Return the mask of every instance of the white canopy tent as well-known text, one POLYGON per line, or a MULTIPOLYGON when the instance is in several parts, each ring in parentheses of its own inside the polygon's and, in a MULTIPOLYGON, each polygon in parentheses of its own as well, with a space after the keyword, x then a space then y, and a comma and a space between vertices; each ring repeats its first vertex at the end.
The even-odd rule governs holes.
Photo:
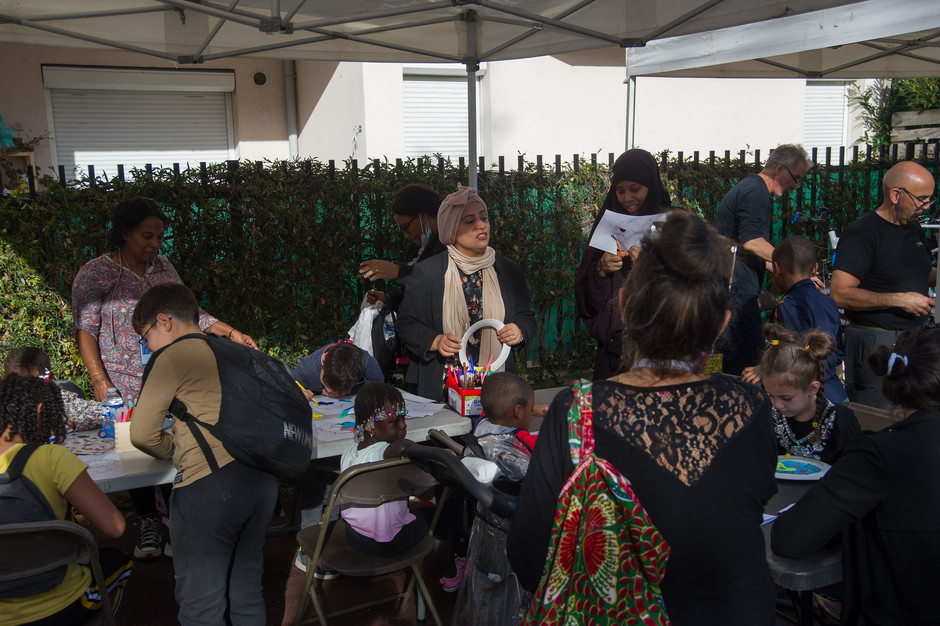
POLYGON ((839 78, 843 79, 929 77, 940 77, 940 3, 936 0, 867 0, 856 4, 709 31, 658 39, 642 47, 629 48, 626 53, 626 68, 628 87, 627 146, 633 146, 635 83, 636 76, 726 77, 767 78, 839 78))
MULTIPOLYGON (((829 46, 876 39, 870 45, 888 47, 903 65, 919 60, 911 47, 884 40, 919 29, 940 27, 936 17, 940 7, 938 0, 609 0, 352 0, 337 2, 310 0, 175 0, 85 0, 78 6, 65 0, 0 0, 0 40, 32 44, 116 48, 169 60, 184 65, 244 55, 300 59, 381 62, 460 62, 468 72, 470 184, 476 181, 476 72, 480 62, 553 55, 587 58, 589 63, 622 65, 626 48, 629 76, 702 71, 703 59, 719 64, 750 62, 735 54, 738 32, 746 34, 748 58, 776 55, 823 55, 829 46), (859 9, 866 16, 864 28, 854 28, 859 9), (760 49, 755 44, 781 40, 783 44, 760 49), (875 28, 898 21, 894 30, 875 28)), ((936 53, 935 33, 920 46, 936 53)), ((788 64, 764 59, 757 64, 762 68, 788 64)))

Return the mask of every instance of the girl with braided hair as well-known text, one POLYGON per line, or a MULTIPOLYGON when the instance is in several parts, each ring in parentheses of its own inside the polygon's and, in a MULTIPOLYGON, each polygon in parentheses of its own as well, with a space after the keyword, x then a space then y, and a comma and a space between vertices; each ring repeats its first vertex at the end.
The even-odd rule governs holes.
POLYGON ((843 589, 841 624, 940 624, 940 606, 935 599, 940 582, 940 488, 940 389, 940 329, 924 328, 901 332, 893 346, 876 346, 867 357, 868 366, 881 378, 881 392, 893 405, 892 412, 900 421, 878 432, 865 432, 851 440, 840 459, 792 508, 779 516, 772 526, 771 548, 775 553, 788 558, 803 558, 816 553, 836 537, 842 537, 843 589))
POLYGON ((768 324, 764 329, 764 334, 769 343, 760 362, 761 381, 773 405, 772 414, 779 453, 815 459, 831 464, 839 457, 851 438, 861 431, 855 413, 844 404, 834 404, 825 397, 823 387, 826 376, 826 363, 835 348, 835 341, 829 333, 816 329, 809 329, 799 335, 779 324, 768 324))
MULTIPOLYGON (((62 445, 39 445, 32 452, 23 468, 22 476, 30 480, 42 494, 57 519, 66 519, 71 504, 92 523, 98 534, 114 538, 121 537, 125 528, 125 520, 108 498, 91 479, 83 462, 62 445)), ((33 377, 10 374, 0 381, 0 473, 6 473, 14 459, 27 444, 61 443, 65 437, 65 415, 61 398, 56 384, 33 377)), ((0 622, 14 624, 40 622, 44 624, 84 624, 100 606, 100 592, 92 583, 91 570, 86 566, 69 564, 60 583, 39 593, 34 590, 19 597, 0 597, 0 622)), ((102 567, 116 608, 133 563, 113 547, 100 550, 102 567)), ((16 519, 17 508, 9 504, 0 511, 0 524, 29 520, 16 519)))

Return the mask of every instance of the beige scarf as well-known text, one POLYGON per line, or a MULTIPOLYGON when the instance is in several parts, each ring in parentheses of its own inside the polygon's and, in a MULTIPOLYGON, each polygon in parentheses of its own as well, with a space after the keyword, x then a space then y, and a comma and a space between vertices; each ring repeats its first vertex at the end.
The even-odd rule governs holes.
MULTIPOLYGON (((481 257, 469 257, 458 251, 454 245, 448 245, 448 263, 444 276, 444 286, 442 316, 443 332, 462 337, 469 326, 470 318, 459 273, 472 274, 482 269, 482 290, 483 319, 504 320, 505 311, 500 287, 494 265, 496 254, 493 248, 488 246, 481 257)), ((497 338, 495 329, 485 327, 481 332, 480 356, 478 365, 485 365, 491 357, 495 360, 502 348, 502 344, 497 338)))

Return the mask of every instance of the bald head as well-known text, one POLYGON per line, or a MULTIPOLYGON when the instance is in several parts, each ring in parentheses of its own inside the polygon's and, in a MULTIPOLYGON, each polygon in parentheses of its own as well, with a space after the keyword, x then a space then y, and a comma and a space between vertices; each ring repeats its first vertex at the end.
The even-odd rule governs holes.
POLYGON ((903 188, 908 189, 926 186, 930 188, 934 188, 934 180, 932 174, 925 168, 917 163, 909 161, 905 161, 896 164, 888 170, 883 179, 882 186, 886 201, 892 189, 903 188))

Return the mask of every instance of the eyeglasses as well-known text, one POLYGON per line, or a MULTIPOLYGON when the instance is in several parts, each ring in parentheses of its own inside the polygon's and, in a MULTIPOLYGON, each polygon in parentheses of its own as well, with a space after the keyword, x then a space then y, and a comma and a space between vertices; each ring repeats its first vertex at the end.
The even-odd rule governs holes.
POLYGON ((793 174, 789 167, 785 164, 781 163, 788 173, 793 180, 796 186, 800 186, 802 184, 802 180, 803 176, 801 175, 798 177, 793 174))
POLYGON ((410 226, 415 219, 417 219, 417 215, 411 217, 405 224, 399 226, 400 231, 405 234, 409 233, 410 226))
MULTIPOLYGON (((146 338, 147 334, 156 326, 157 320, 155 319, 153 323, 149 326, 145 332, 141 334, 141 338, 138 341, 140 345, 148 349, 150 349, 146 338)), ((174 319, 168 316, 167 319, 174 319)))
POLYGON ((938 200, 937 196, 916 196, 905 188, 898 187, 914 200, 917 205, 917 208, 925 210, 929 209, 936 205, 938 200))

